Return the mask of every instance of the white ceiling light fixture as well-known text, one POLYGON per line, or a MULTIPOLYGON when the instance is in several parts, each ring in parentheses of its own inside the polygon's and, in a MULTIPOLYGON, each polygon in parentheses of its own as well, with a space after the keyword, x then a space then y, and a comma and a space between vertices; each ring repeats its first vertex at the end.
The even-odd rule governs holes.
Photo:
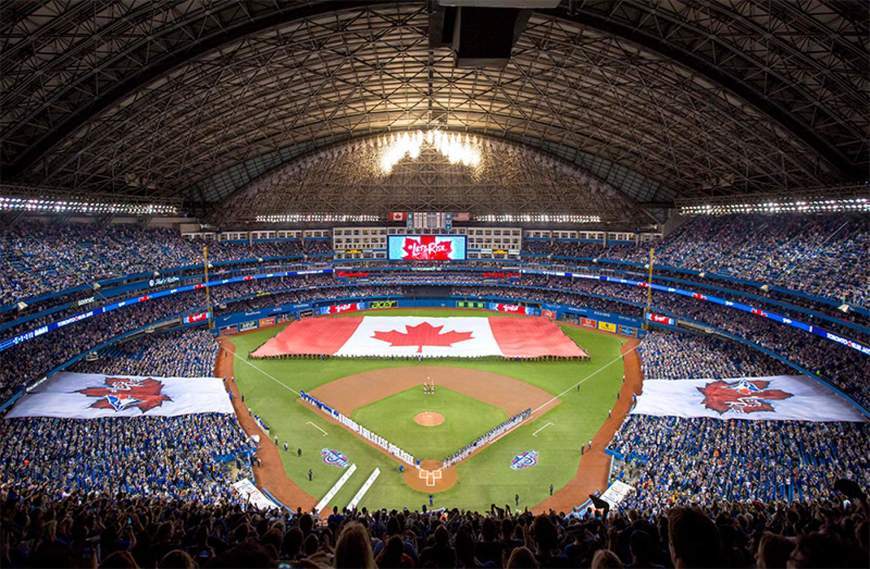
POLYGON ((420 155, 424 145, 437 149, 451 164, 460 164, 467 167, 474 168, 478 167, 481 162, 480 144, 476 137, 444 132, 436 130, 407 132, 391 136, 381 153, 379 160, 380 171, 386 175, 390 174, 397 163, 406 157, 417 159, 420 155))

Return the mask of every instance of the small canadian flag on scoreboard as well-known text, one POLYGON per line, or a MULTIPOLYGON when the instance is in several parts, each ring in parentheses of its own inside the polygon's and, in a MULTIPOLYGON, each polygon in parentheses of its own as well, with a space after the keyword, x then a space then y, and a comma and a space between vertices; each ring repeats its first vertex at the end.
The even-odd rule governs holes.
POLYGON ((389 221, 396 222, 403 222, 407 221, 408 216, 408 212, 399 212, 393 211, 395 212, 389 212, 388 217, 389 221))

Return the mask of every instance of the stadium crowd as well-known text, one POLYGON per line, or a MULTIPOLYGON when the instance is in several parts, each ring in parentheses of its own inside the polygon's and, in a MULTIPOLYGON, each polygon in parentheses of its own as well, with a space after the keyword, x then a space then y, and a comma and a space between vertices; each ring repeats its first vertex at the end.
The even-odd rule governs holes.
POLYGON ((638 489, 620 506, 624 509, 663 511, 665 507, 683 504, 709 505, 718 500, 743 501, 811 501, 832 499, 834 480, 847 477, 866 489, 870 480, 867 458, 870 454, 870 427, 865 423, 816 423, 789 421, 722 420, 706 418, 661 417, 630 415, 615 436, 609 448, 632 461, 643 463, 632 483, 638 489))
MULTIPOLYGON (((657 264, 717 273, 828 297, 866 307, 870 297, 866 285, 870 277, 864 258, 870 246, 870 219, 865 214, 808 215, 804 214, 698 216, 691 219, 655 245, 657 264)), ((606 247, 602 244, 554 241, 546 248, 538 241, 530 251, 537 255, 546 254, 552 258, 565 257, 591 257, 646 262, 648 258, 648 246, 616 246, 606 247)))
POLYGON ((241 477, 252 478, 249 457, 256 448, 239 426, 235 415, 210 413, 168 417, 101 418, 84 420, 53 418, 21 418, 0 420, 0 480, 18 485, 37 484, 44 491, 57 498, 73 492, 113 495, 153 496, 210 503, 223 503, 238 500, 230 484, 241 477))
POLYGON ((293 515, 277 510, 257 511, 230 504, 195 504, 153 497, 112 497, 74 493, 64 497, 49 496, 39 487, 0 485, 0 520, 4 527, 0 564, 4 566, 177 567, 269 567, 408 568, 667 567, 865 567, 868 553, 867 499, 848 488, 852 500, 807 504, 721 502, 704 510, 677 507, 656 513, 634 511, 604 515, 591 509, 578 516, 551 512, 539 515, 493 506, 489 512, 407 510, 334 511, 326 521, 302 512, 293 515))
POLYGON ((209 331, 200 329, 177 330, 166 333, 147 335, 111 347, 100 353, 98 359, 91 361, 83 361, 75 365, 71 370, 76 372, 131 375, 148 375, 164 377, 212 377, 219 347, 214 337, 209 331))
POLYGON ((258 241, 251 242, 213 241, 204 242, 183 238, 176 229, 146 228, 128 225, 66 224, 20 222, 0 229, 0 304, 21 300, 27 297, 94 282, 102 279, 202 263, 202 246, 208 244, 210 262, 262 257, 320 257, 331 254, 331 243, 322 239, 258 241))
POLYGON ((644 337, 638 347, 644 379, 686 379, 752 377, 794 374, 794 370, 775 360, 745 346, 724 340, 710 337, 666 332, 651 332, 644 337))

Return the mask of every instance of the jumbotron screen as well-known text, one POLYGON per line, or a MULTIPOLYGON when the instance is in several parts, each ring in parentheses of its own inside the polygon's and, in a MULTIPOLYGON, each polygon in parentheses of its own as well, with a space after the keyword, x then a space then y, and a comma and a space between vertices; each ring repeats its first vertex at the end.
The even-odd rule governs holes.
POLYGON ((388 260, 407 261, 439 261, 466 260, 466 236, 460 235, 392 235, 388 236, 388 260))

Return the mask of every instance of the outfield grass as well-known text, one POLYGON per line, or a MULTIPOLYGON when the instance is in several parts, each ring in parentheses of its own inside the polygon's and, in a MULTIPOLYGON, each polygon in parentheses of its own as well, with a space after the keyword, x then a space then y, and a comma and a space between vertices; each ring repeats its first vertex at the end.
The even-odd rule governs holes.
MULTIPOLYGON (((563 331, 591 355, 588 361, 523 362, 494 360, 427 360, 426 365, 457 366, 509 376, 537 386, 561 398, 562 403, 543 416, 523 426, 474 457, 458 466, 459 481, 453 488, 436 496, 434 504, 487 510, 491 503, 513 503, 514 494, 520 494, 521 506, 531 507, 546 498, 551 482, 558 490, 574 476, 579 462, 579 447, 593 437, 606 417, 620 388, 623 369, 620 348, 624 338, 564 326, 563 331), (539 451, 539 464, 533 468, 515 471, 509 468, 512 457, 525 450, 539 451), (534 432, 548 423, 553 423, 534 436, 534 432)), ((290 444, 291 452, 282 454, 285 470, 300 486, 317 498, 321 497, 341 475, 342 471, 321 461, 319 452, 323 447, 343 451, 359 469, 333 501, 342 508, 377 465, 383 473, 362 502, 369 507, 399 507, 420 508, 427 496, 406 486, 394 462, 344 429, 325 420, 312 408, 298 403, 296 392, 301 389, 308 391, 338 378, 370 370, 412 367, 417 363, 403 360, 348 359, 340 358, 321 360, 294 359, 282 360, 248 360, 246 355, 282 329, 272 328, 232 338, 238 358, 234 365, 236 380, 248 406, 272 427, 274 436, 290 444), (308 482, 306 474, 310 467, 314 472, 314 481, 308 482), (296 447, 303 448, 303 457, 296 458, 296 447), (323 435, 314 425, 328 433, 323 435)), ((441 316, 464 315, 499 316, 487 311, 428 309, 393 309, 385 313, 392 315, 441 316)), ((458 446, 468 441, 456 441, 458 446)))
POLYGON ((434 395, 425 395, 419 386, 390 396, 356 410, 352 415, 353 419, 419 459, 442 459, 485 433, 508 418, 507 414, 499 408, 440 386, 434 395), (445 422, 439 426, 427 427, 417 424, 413 418, 422 411, 434 411, 444 415, 445 422))

